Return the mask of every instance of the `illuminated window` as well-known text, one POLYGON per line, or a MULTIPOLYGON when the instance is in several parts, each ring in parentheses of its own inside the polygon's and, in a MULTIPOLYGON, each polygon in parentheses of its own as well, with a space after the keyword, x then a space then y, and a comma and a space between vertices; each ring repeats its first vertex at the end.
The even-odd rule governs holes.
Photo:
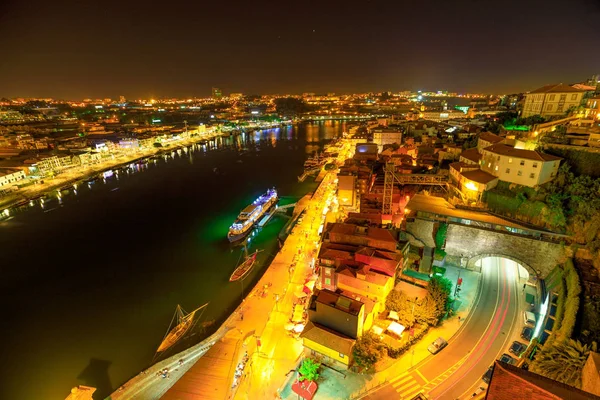
POLYGON ((327 285, 331 285, 331 279, 329 278, 325 278, 325 284, 327 285))
POLYGON ((491 163, 492 162, 488 163, 488 167, 491 168, 491 163))
POLYGON ((522 160, 520 163, 521 166, 524 166, 525 165, 525 161, 522 160))
POLYGON ((343 359, 345 356, 344 354, 340 353, 339 352, 339 357, 343 359))
POLYGON ((522 172, 520 169, 517 174, 518 176, 522 176, 522 172))
POLYGON ((507 168, 506 171, 507 174, 510 173, 510 168, 507 168))
POLYGON ((509 158, 508 161, 510 163, 512 163, 512 158, 509 158))
POLYGON ((498 166, 495 166, 495 171, 498 171, 498 166))

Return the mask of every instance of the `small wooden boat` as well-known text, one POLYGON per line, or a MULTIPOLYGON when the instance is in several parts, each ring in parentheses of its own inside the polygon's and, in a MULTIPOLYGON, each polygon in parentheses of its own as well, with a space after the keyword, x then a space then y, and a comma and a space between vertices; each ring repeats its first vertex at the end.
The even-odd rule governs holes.
POLYGON ((250 272, 252 268, 255 263, 257 255, 259 251, 258 249, 257 251, 250 255, 246 257, 246 258, 234 271, 230 277, 229 281, 232 282, 242 279, 250 272))
MULTIPOLYGON (((195 318, 199 311, 204 309, 209 304, 208 303, 187 314, 179 304, 177 307, 174 316, 169 327, 169 330, 157 350, 157 353, 163 352, 172 346, 185 335, 186 332, 194 325, 197 318, 195 318), (177 325, 171 329, 172 324, 177 319, 177 325)), ((203 310, 200 315, 203 313, 203 310)))

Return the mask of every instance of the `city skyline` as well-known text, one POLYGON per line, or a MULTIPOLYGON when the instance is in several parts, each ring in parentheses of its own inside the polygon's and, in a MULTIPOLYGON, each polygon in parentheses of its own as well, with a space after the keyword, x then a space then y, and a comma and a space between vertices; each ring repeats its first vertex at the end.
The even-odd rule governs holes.
POLYGON ((129 98, 206 97, 215 86, 227 93, 355 93, 410 90, 441 90, 498 94, 529 91, 548 83, 574 83, 597 73, 600 55, 591 51, 600 36, 594 24, 600 12, 598 4, 588 1, 576 1, 566 5, 558 1, 518 3, 512 0, 492 12, 485 5, 464 1, 451 3, 433 2, 424 5, 388 4, 381 2, 330 4, 283 4, 275 3, 220 5, 181 5, 160 9, 141 2, 88 4, 64 1, 59 6, 35 0, 26 4, 10 1, 0 8, 0 35, 6 63, 0 66, 0 97, 102 98, 123 95, 129 98), (547 40, 548 31, 556 31, 552 40, 547 40), (559 29, 553 21, 561 21, 559 29))

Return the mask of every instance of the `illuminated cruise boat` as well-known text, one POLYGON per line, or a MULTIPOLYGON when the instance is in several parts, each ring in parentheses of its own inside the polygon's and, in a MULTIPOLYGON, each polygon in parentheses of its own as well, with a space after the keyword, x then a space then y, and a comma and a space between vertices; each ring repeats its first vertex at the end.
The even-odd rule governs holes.
POLYGON ((231 226, 227 235, 230 242, 234 242, 239 241, 246 237, 251 231, 254 225, 260 220, 262 216, 271 211, 277 203, 278 199, 277 193, 275 189, 270 189, 253 202, 241 211, 236 220, 231 226))

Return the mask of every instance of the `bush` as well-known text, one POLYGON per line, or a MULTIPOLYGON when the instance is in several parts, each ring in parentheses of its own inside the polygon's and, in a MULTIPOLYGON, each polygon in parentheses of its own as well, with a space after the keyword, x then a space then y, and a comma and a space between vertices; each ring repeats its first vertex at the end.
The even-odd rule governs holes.
POLYGON ((312 358, 304 359, 299 369, 299 376, 298 380, 300 381, 307 380, 312 381, 316 381, 319 377, 318 371, 320 367, 320 363, 311 359, 312 358))
POLYGON ((399 317, 399 323, 406 327, 410 327, 414 324, 415 320, 413 309, 413 305, 416 309, 416 304, 414 303, 414 299, 409 299, 407 295, 403 292, 395 290, 392 290, 389 294, 386 300, 386 308, 393 311, 397 312, 399 317))
POLYGON ((560 328, 554 332, 555 338, 557 340, 565 340, 571 338, 575 325, 579 308, 580 302, 581 287, 578 274, 573 263, 572 259, 568 259, 564 266, 563 278, 566 286, 566 296, 562 320, 560 324, 560 328))
POLYGON ((395 348, 388 345, 386 346, 387 350, 387 353, 390 358, 397 359, 409 349, 412 344, 419 340, 428 332, 429 326, 425 325, 419 325, 414 328, 414 335, 408 337, 406 341, 402 343, 399 347, 395 348))
POLYGON ((440 223, 440 224, 436 233, 435 238, 436 249, 441 249, 443 248, 445 244, 448 227, 448 223, 440 223))
POLYGON ((352 350, 354 360, 358 366, 365 369, 369 369, 385 355, 385 344, 381 341, 379 337, 370 332, 368 332, 357 340, 352 350))

